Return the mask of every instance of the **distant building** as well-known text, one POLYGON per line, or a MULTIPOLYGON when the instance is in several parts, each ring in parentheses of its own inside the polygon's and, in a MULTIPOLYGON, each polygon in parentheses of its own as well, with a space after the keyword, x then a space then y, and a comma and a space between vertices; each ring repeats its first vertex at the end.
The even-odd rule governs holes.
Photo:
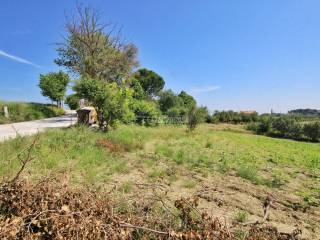
POLYGON ((250 115, 257 114, 257 112, 255 111, 248 110, 246 111, 240 111, 240 114, 250 115))

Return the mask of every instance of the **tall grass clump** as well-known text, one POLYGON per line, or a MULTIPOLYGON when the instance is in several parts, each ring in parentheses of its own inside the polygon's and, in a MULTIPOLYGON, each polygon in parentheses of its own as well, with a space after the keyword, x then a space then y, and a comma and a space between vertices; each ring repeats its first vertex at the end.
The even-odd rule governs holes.
POLYGON ((120 125, 115 130, 107 132, 107 137, 113 142, 122 146, 124 150, 129 152, 138 149, 143 149, 145 142, 150 138, 151 132, 149 128, 136 126, 120 125))
POLYGON ((64 110, 55 106, 47 104, 35 103, 13 102, 8 102, 0 101, 0 124, 27 121, 45 118, 55 117, 63 114, 64 110), (9 118, 5 118, 4 113, 4 106, 8 106, 9 118))

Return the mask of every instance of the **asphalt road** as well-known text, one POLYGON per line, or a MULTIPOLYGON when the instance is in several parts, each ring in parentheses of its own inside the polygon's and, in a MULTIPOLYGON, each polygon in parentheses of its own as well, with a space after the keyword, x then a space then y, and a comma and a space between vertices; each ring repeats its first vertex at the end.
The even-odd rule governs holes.
POLYGON ((16 123, 8 124, 4 124, 0 125, 0 142, 10 138, 15 138, 18 134, 22 136, 30 135, 35 134, 44 130, 48 128, 53 128, 68 127, 75 124, 77 119, 76 116, 75 112, 71 111, 70 110, 67 114, 59 117, 50 118, 44 119, 25 122, 16 123))

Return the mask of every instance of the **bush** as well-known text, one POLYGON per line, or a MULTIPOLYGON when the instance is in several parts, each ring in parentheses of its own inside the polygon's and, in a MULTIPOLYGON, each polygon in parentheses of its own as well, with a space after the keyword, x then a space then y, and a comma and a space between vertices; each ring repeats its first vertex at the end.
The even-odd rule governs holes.
POLYGON ((206 118, 207 114, 206 108, 202 107, 199 108, 195 106, 192 106, 188 113, 188 119, 187 126, 189 131, 193 131, 199 123, 201 123, 205 121, 205 116, 206 118))
POLYGON ((80 106, 79 107, 79 102, 80 98, 75 94, 70 94, 72 95, 67 96, 65 103, 68 105, 71 110, 75 110, 79 108, 80 106))
POLYGON ((136 123, 141 124, 139 125, 153 126, 157 124, 157 119, 161 114, 156 103, 152 101, 136 100, 133 105, 133 110, 136 116, 136 123))
POLYGON ((184 116, 188 113, 188 109, 184 107, 176 106, 178 107, 174 107, 167 110, 167 115, 170 117, 175 117, 184 116))
POLYGON ((303 135, 303 129, 301 125, 301 124, 295 122, 291 122, 288 127, 288 134, 287 132, 286 137, 293 139, 297 139, 296 140, 302 139, 303 135))
POLYGON ((254 112, 240 112, 228 111, 224 111, 218 112, 220 111, 215 111, 210 120, 210 122, 215 123, 221 122, 224 123, 231 123, 236 124, 243 123, 254 122, 258 121, 259 118, 258 113, 254 112))
POLYGON ((132 122, 134 119, 134 114, 130 108, 133 100, 132 95, 132 90, 122 85, 118 85, 118 84, 114 82, 110 83, 103 82, 96 79, 88 78, 81 78, 74 87, 75 92, 77 92, 77 95, 87 99, 92 105, 96 109, 98 116, 99 127, 104 130, 108 131, 110 127, 114 127, 119 121, 126 123, 132 122))
POLYGON ((306 137, 313 141, 318 141, 320 138, 320 122, 315 122, 313 123, 308 123, 303 126, 303 132, 306 137))
POLYGON ((272 120, 272 126, 273 134, 283 137, 284 137, 288 134, 290 126, 293 123, 292 120, 288 119, 289 118, 279 117, 281 118, 276 118, 272 120))
POLYGON ((252 131, 258 134, 262 134, 270 136, 283 137, 291 139, 300 140, 305 140, 307 139, 313 141, 318 141, 320 138, 320 122, 307 123, 304 125, 294 118, 279 116, 281 117, 272 118, 266 117, 260 118, 260 122, 256 123, 252 123, 247 125, 247 129, 252 131))

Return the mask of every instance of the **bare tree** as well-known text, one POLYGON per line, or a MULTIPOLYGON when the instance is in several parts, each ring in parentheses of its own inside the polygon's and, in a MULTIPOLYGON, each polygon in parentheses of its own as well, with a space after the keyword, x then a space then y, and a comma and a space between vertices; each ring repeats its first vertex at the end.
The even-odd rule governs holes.
POLYGON ((78 6, 75 17, 66 19, 66 25, 67 35, 61 43, 58 43, 58 57, 55 61, 58 65, 63 66, 79 76, 88 77, 107 82, 119 82, 130 73, 134 68, 138 66, 137 55, 137 49, 132 43, 126 44, 121 35, 121 29, 114 24, 102 24, 99 12, 93 8, 78 6))

